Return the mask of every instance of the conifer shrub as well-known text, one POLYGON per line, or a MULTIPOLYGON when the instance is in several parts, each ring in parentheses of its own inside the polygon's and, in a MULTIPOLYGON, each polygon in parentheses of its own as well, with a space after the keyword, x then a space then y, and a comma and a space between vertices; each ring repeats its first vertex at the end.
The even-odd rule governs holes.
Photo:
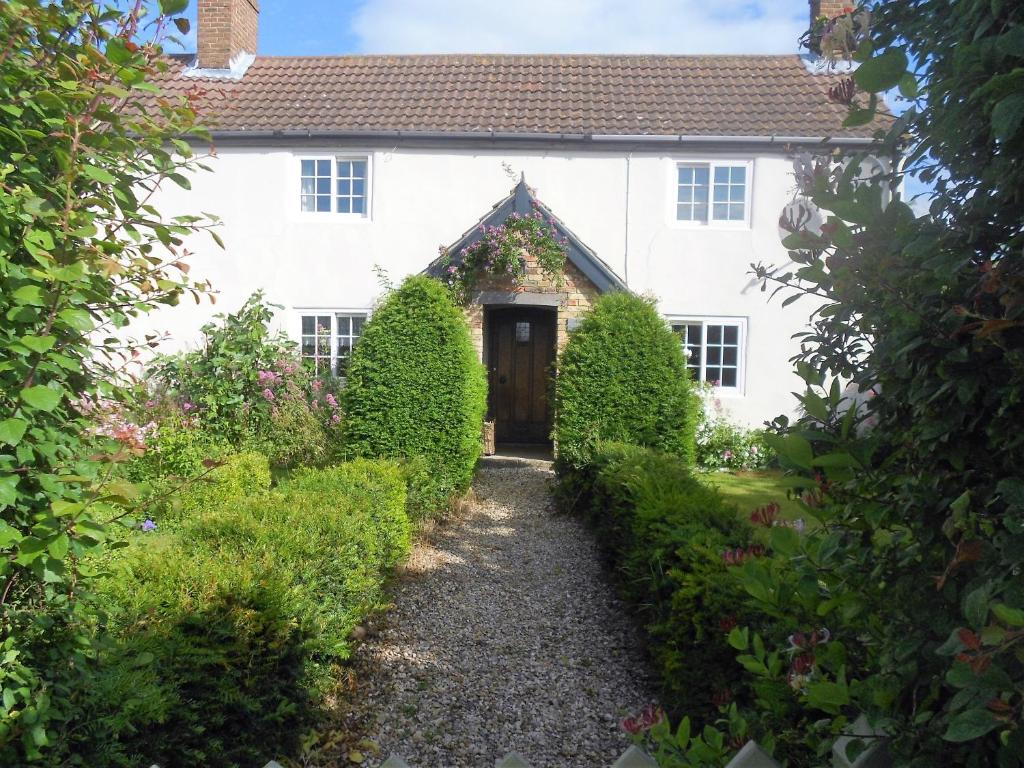
POLYGON ((737 686, 742 674, 726 636, 738 621, 749 619, 739 581, 728 572, 730 561, 741 561, 756 550, 752 527, 741 519, 736 508, 690 472, 688 462, 677 456, 646 448, 616 443, 603 443, 596 446, 586 467, 569 474, 558 494, 563 508, 579 513, 592 525, 622 595, 636 610, 649 639, 648 647, 661 687, 661 700, 671 714, 688 713, 712 719, 717 713, 717 703, 743 695, 737 686))
POLYGON ((678 455, 687 464, 692 464, 694 456, 694 435, 701 408, 685 363, 680 341, 649 300, 625 292, 603 295, 572 335, 560 359, 555 391, 555 435, 560 467, 564 470, 585 465, 599 441, 616 441, 655 448, 678 455))
POLYGON ((366 325, 362 339, 353 352, 344 399, 346 448, 356 456, 404 459, 425 458, 431 470, 431 489, 419 488, 436 510, 451 496, 468 488, 481 447, 481 427, 486 404, 486 382, 483 368, 476 355, 462 311, 453 303, 449 291, 434 279, 418 276, 409 278, 383 302, 366 325))

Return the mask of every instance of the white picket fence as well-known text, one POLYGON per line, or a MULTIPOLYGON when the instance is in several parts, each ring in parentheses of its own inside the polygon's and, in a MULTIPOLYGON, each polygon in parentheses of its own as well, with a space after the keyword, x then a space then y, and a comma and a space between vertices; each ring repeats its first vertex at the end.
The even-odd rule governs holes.
MULTIPOLYGON (((883 741, 878 740, 877 734, 872 733, 865 720, 861 717, 852 727, 852 732, 839 738, 833 746, 833 768, 890 768, 891 761, 883 741), (858 737, 874 741, 853 760, 847 759, 846 748, 858 737)), ((759 747, 754 741, 746 743, 725 768, 780 768, 779 764, 759 747)), ((637 746, 631 746, 612 764, 611 768, 658 768, 656 761, 637 746)), ((520 753, 512 752, 495 762, 495 768, 532 768, 520 753)), ((379 768, 412 768, 401 758, 392 754, 379 768)), ((263 768, 283 768, 277 762, 271 761, 263 768)), ((435 768, 430 765, 419 768, 435 768)))

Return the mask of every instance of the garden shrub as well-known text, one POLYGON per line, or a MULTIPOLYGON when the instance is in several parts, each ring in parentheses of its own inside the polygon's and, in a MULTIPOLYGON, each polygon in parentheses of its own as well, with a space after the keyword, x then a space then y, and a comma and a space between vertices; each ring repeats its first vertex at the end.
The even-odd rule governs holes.
POLYGON ((735 663, 735 652, 726 641, 729 630, 744 613, 740 583, 730 574, 723 554, 734 551, 751 552, 752 528, 741 520, 735 507, 691 474, 688 462, 677 456, 646 448, 621 444, 599 444, 591 451, 591 463, 563 477, 559 496, 563 504, 570 504, 589 521, 608 557, 624 597, 638 610, 650 639, 650 651, 663 689, 662 701, 671 712, 686 712, 708 718, 717 713, 717 703, 736 695, 735 686, 740 674, 735 663))
MULTIPOLYGON (((782 464, 805 489, 804 502, 820 522, 799 538, 772 530, 773 559, 749 562, 741 571, 749 599, 773 618, 770 635, 751 629, 734 640, 758 694, 747 732, 796 766, 810 763, 793 756, 794 741, 822 756, 859 713, 884 735, 893 765, 1014 768, 1024 761, 1024 484, 1021 479, 1024 448, 1024 272, 1021 192, 1024 188, 1023 4, 999 2, 872 2, 819 26, 822 50, 860 64, 834 93, 853 94, 846 124, 867 124, 881 100, 874 95, 897 87, 911 102, 897 120, 883 118, 871 156, 897 160, 895 169, 868 180, 855 178, 868 153, 855 155, 840 167, 827 152, 796 156, 798 194, 827 221, 819 228, 793 221, 783 244, 789 252, 785 266, 755 264, 753 274, 788 303, 805 296, 813 305, 808 329, 800 335, 795 370, 805 383, 799 420, 778 419, 781 434, 770 438, 782 464), (928 213, 913 209, 902 197, 914 175, 933 190, 928 213), (867 396, 858 403, 843 395, 848 387, 867 396)), ((852 752, 878 742, 855 740, 852 752)))
POLYGON ((263 561, 199 547, 186 547, 180 538, 173 536, 133 543, 131 556, 123 558, 101 587, 101 596, 110 613, 110 628, 117 638, 116 648, 107 653, 86 707, 90 728, 69 735, 68 750, 91 768, 124 767, 155 764, 181 766, 249 766, 296 748, 300 731, 309 717, 311 702, 305 671, 307 632, 295 619, 290 574, 269 558, 263 561), (125 698, 110 698, 119 691, 125 698))
POLYGON ((202 166, 190 147, 203 136, 194 107, 184 93, 162 93, 155 80, 172 65, 161 49, 168 30, 187 28, 184 3, 29 2, 0 2, 0 105, 3 154, 0 195, 0 485, 0 765, 19 766, 50 759, 61 745, 59 734, 79 718, 81 695, 89 687, 91 663, 104 639, 95 633, 90 591, 95 575, 79 565, 119 537, 118 517, 137 492, 114 471, 115 464, 138 451, 137 430, 98 434, 91 412, 98 400, 120 399, 126 362, 143 353, 151 340, 135 342, 121 332, 128 323, 158 307, 176 305, 188 293, 198 300, 207 288, 187 278, 186 248, 202 247, 197 235, 213 224, 205 215, 163 216, 149 190, 187 187, 202 166))
POLYGON ((584 466, 598 441, 616 441, 648 446, 679 455, 688 464, 694 459, 694 432, 700 410, 679 340, 649 300, 625 292, 603 295, 571 336, 560 358, 555 388, 555 437, 560 465, 584 466))
POLYGON ((219 508, 227 504, 238 502, 267 491, 271 484, 271 473, 268 458, 256 452, 230 455, 221 465, 205 471, 201 469, 201 476, 193 475, 193 479, 183 483, 171 499, 170 509, 179 509, 187 513, 219 508))
POLYGON ((127 464, 125 468, 126 474, 135 482, 147 482, 164 485, 179 480, 194 477, 203 472, 205 460, 218 460, 233 453, 231 445, 211 432, 200 428, 196 420, 177 413, 171 413, 157 422, 145 439, 145 452, 127 464))
POLYGON ((273 467, 288 468, 322 463, 339 448, 341 415, 333 383, 316 378, 299 360, 294 343, 283 334, 272 332, 273 307, 265 302, 261 292, 255 292, 236 313, 221 315, 203 327, 204 343, 200 349, 159 359, 148 374, 153 392, 147 405, 156 404, 158 413, 178 410, 190 426, 209 435, 211 441, 228 443, 236 450, 253 450, 266 454, 273 467), (170 400, 173 406, 169 410, 165 401, 170 400))
POLYGON ((134 533, 130 546, 110 557, 100 592, 117 645, 109 653, 88 705, 90 728, 72 735, 68 747, 98 768, 156 763, 175 766, 252 765, 293 750, 314 709, 336 686, 335 666, 350 656, 350 631, 382 602, 382 587, 391 569, 409 551, 410 525, 406 512, 405 475, 398 463, 360 460, 330 468, 301 470, 274 490, 266 490, 270 477, 265 457, 242 454, 211 473, 218 481, 201 487, 187 513, 150 532, 134 533), (110 692, 135 690, 135 695, 111 699, 110 692))
POLYGON ((748 429, 736 423, 725 410, 710 384, 705 383, 698 386, 702 405, 696 433, 695 448, 695 460, 697 465, 704 469, 756 470, 769 466, 775 459, 774 453, 765 440, 765 432, 761 429, 748 429))
POLYGON ((358 456, 408 459, 420 456, 427 460, 430 471, 432 505, 468 488, 481 447, 481 431, 486 402, 486 383, 483 367, 477 358, 463 313, 453 302, 446 287, 431 278, 418 276, 407 279, 400 288, 389 294, 367 324, 359 345, 354 348, 344 399, 346 448, 358 456))

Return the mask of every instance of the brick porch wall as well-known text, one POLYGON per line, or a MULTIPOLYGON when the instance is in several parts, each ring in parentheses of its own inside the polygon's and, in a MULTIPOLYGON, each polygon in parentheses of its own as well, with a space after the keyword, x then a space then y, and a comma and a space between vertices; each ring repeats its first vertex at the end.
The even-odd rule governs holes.
MULTIPOLYGON (((541 293, 560 297, 557 309, 557 353, 561 352, 568 340, 568 320, 582 317, 601 293, 575 265, 567 262, 561 286, 544 274, 534 259, 527 255, 526 275, 519 282, 508 278, 483 277, 474 289, 481 292, 490 291, 541 293)), ((485 307, 478 303, 472 303, 465 310, 470 326, 472 338, 480 360, 486 362, 485 355, 484 321, 485 307)))

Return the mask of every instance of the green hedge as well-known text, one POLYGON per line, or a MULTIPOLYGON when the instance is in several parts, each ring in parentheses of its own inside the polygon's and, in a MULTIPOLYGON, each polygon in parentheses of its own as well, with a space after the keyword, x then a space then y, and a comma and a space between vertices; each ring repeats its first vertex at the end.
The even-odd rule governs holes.
POLYGON ((694 436, 701 408, 685 363, 681 343, 650 301, 625 292, 603 295, 573 334, 560 358, 555 390, 555 434, 560 462, 577 468, 586 464, 597 441, 615 441, 652 447, 676 454, 692 464, 694 456, 694 436))
POLYGON ((716 694, 732 689, 742 671, 735 661, 736 652, 725 642, 731 619, 743 618, 743 595, 737 580, 727 571, 722 552, 751 544, 753 530, 739 518, 737 509, 690 473, 687 462, 676 456, 641 447, 618 444, 598 444, 587 467, 561 472, 557 494, 561 509, 581 514, 594 528, 625 598, 637 609, 650 639, 649 648, 663 688, 662 701, 671 712, 713 717, 716 713, 712 700, 716 694))
POLYGON ((481 447, 481 427, 486 404, 486 379, 470 338, 468 326, 461 310, 453 303, 447 289, 434 279, 420 276, 409 278, 376 309, 353 353, 344 398, 346 446, 357 456, 411 459, 421 455, 430 467, 429 488, 420 487, 423 505, 436 508, 469 485, 481 447))
POLYGON ((382 600, 382 587, 393 566, 407 553, 410 534, 403 467, 393 462, 360 460, 328 469, 300 471, 276 490, 266 490, 266 462, 245 455, 216 470, 217 482, 197 487, 187 514, 160 524, 156 533, 140 533, 109 563, 99 591, 117 644, 105 658, 104 669, 93 687, 89 728, 70 737, 68 746, 88 766, 251 766, 293 751, 313 709, 338 680, 332 668, 350 655, 349 634, 382 600), (256 468, 262 490, 237 482, 242 467, 256 468))

